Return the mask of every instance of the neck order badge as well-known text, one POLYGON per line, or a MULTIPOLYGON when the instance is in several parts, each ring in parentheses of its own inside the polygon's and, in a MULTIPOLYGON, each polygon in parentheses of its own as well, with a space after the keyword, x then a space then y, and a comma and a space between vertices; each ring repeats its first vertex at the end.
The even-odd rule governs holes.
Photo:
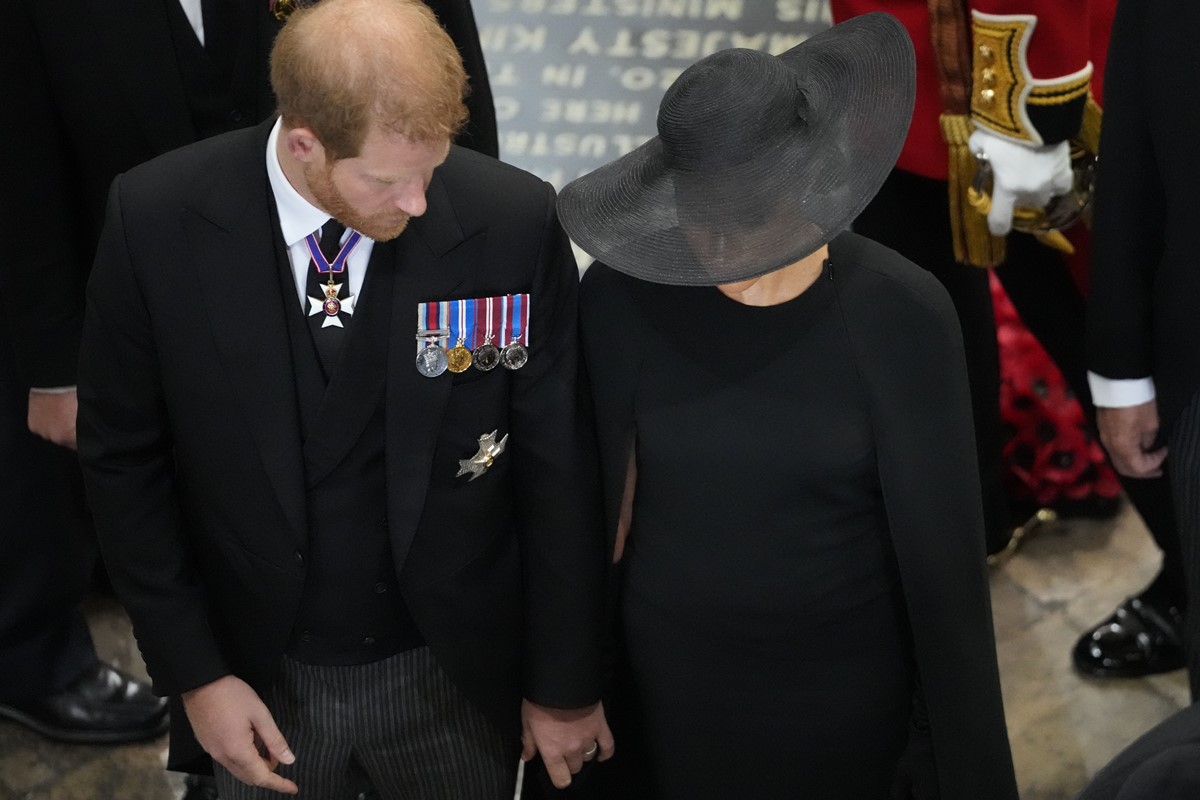
MULTIPOLYGON (((318 275, 327 276, 327 281, 321 288, 324 297, 308 297, 310 305, 308 315, 313 316, 323 312, 326 316, 320 327, 344 327, 338 313, 343 312, 353 316, 356 297, 352 296, 339 297, 343 283, 335 283, 334 276, 345 274, 347 258, 362 238, 359 232, 353 230, 331 262, 322 250, 315 234, 310 234, 304 239, 318 275)), ((333 243, 327 243, 326 249, 332 252, 333 243)))

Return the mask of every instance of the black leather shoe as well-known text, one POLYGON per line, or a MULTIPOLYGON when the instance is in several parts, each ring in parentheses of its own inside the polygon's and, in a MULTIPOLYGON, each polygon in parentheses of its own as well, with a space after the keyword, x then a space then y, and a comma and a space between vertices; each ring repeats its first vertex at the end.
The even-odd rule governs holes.
POLYGON ((119 743, 139 741, 156 737, 166 732, 169 723, 166 700, 153 695, 148 686, 102 663, 96 669, 82 677, 60 694, 38 699, 29 704, 13 705, 0 704, 0 717, 6 717, 22 724, 50 739, 71 743, 119 743))
POLYGON ((206 775, 189 775, 185 779, 186 792, 181 800, 219 800, 218 789, 214 778, 206 775))
POLYGON ((1167 672, 1183 668, 1186 662, 1182 641, 1183 621, 1180 609, 1171 606, 1163 607, 1147 602, 1140 597, 1133 597, 1121 604, 1110 617, 1079 640, 1073 650, 1073 661, 1079 672, 1096 677, 1136 677, 1167 672))

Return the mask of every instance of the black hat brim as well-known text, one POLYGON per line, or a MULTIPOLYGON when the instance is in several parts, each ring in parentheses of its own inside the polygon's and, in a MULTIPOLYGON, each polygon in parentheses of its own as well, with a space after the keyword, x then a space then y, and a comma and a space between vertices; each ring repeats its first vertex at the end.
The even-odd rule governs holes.
MULTIPOLYGON (((806 136, 764 142, 733 167, 701 178, 674 170, 657 136, 624 156, 568 184, 561 193, 558 214, 569 235, 591 256, 628 275, 659 283, 681 285, 715 285, 754 278, 805 258, 845 229, 875 195, 895 163, 907 135, 915 97, 915 62, 912 43, 902 25, 889 14, 872 13, 849 20, 814 36, 776 57, 796 74, 808 103, 806 136)), ((712 103, 729 102, 729 98, 713 97, 712 103)), ((737 114, 730 114, 730 125, 737 125, 737 114)))

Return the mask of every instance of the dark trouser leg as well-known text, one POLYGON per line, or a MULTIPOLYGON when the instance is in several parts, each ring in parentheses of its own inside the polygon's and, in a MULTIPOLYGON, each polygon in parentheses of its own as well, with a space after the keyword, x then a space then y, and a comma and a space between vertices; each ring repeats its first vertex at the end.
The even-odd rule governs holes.
MULTIPOLYGON (((1024 323, 1049 353, 1078 399, 1091 426, 1095 431, 1095 412, 1086 378, 1086 365, 1084 349, 1084 302, 1059 254, 1026 235, 1010 235, 1006 263, 997 269, 998 276, 1024 323)), ((1185 587, 1178 531, 1167 478, 1140 480, 1119 476, 1126 495, 1140 515, 1163 554, 1163 568, 1146 593, 1154 604, 1183 607, 1185 587)))
POLYGON ((852 226, 855 231, 891 248, 933 274, 947 290, 957 311, 962 329, 971 394, 983 497, 988 550, 995 553, 1007 544, 1011 531, 1007 500, 1001 481, 1001 455, 1002 445, 999 406, 1000 369, 998 347, 987 271, 959 264, 954 260, 950 227, 946 183, 894 169, 878 194, 852 226))
POLYGON ((34 437, 27 429, 27 389, 17 377, 6 325, 0 320, 0 510, 0 659, 0 703, 24 704, 33 698, 57 693, 97 666, 96 654, 79 606, 89 588, 96 559, 96 545, 86 526, 79 469, 74 453, 34 437))
POLYGON ((1175 423, 1168 439, 1170 466, 1168 474, 1174 495, 1177 518, 1180 525, 1184 571, 1187 578, 1188 603, 1185 618, 1185 638, 1188 654, 1187 660, 1191 693, 1194 702, 1200 698, 1200 394, 1193 398, 1175 423))
POLYGON ((422 647, 368 667, 362 686, 362 719, 366 730, 355 753, 381 800, 457 800, 462 797, 482 800, 510 800, 514 794, 520 746, 518 730, 502 731, 466 698, 437 664, 429 648, 422 647))

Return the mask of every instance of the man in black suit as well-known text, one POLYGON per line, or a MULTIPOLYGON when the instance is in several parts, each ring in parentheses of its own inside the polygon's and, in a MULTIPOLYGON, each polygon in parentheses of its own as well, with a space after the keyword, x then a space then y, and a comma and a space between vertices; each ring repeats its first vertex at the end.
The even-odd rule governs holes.
POLYGON ((4 0, 0 9, 0 103, 14 115, 0 131, 0 147, 11 155, 0 197, 6 244, 0 275, 21 299, 9 305, 0 324, 0 496, 5 512, 0 550, 0 712, 51 738, 70 741, 127 741, 161 734, 166 726, 166 705, 143 686, 98 661, 78 604, 90 585, 96 554, 74 452, 76 363, 83 312, 83 287, 103 221, 104 198, 114 175, 140 162, 201 137, 260 121, 274 108, 265 66, 276 27, 265 6, 230 0, 139 0, 121 3, 81 2, 67 11, 51 3, 4 0))
MULTIPOLYGON (((152 157, 208 136, 255 124, 275 110, 267 73, 267 57, 278 25, 266 3, 231 0, 139 0, 114 4, 85 1, 66 13, 52 4, 22 0, 0 0, 0 73, 0 100, 20 117, 0 131, 0 145, 13 154, 0 195, 8 246, 0 271, 7 285, 21 285, 21 301, 11 304, 0 325, 0 502, 7 511, 0 551, 0 712, 50 737, 74 741, 125 741, 155 735, 165 730, 165 705, 144 687, 99 662, 78 606, 90 583, 96 555, 75 456, 75 378, 83 292, 103 220, 105 194, 114 176, 152 157)), ((497 149, 495 114, 469 0, 431 0, 430 4, 460 47, 471 75, 470 120, 458 143, 495 156, 497 149)))
POLYGON ((1195 267, 1200 245, 1196 186, 1200 185, 1200 162, 1194 150, 1200 131, 1196 86, 1183 78, 1193 72, 1192 34, 1200 25, 1200 6, 1178 0, 1122 0, 1117 9, 1109 48, 1102 136, 1104 149, 1097 182, 1094 253, 1088 305, 1088 360, 1101 437, 1118 472, 1141 479, 1167 473, 1175 500, 1188 586, 1188 608, 1184 619, 1189 647, 1188 664, 1193 699, 1200 697, 1200 663, 1197 652, 1200 630, 1200 325, 1196 307, 1200 292, 1200 271, 1195 267))
POLYGON ((282 117, 273 124, 220 136, 154 160, 115 181, 89 290, 79 373, 79 445, 96 522, 114 584, 128 609, 157 692, 181 699, 185 713, 172 714, 172 767, 196 767, 207 752, 216 762, 222 798, 258 797, 270 789, 332 798, 350 790, 454 798, 511 796, 518 752, 539 752, 560 786, 589 758, 607 756, 613 747, 597 700, 604 559, 587 404, 577 396, 576 269, 545 182, 449 143, 462 120, 465 76, 458 54, 427 8, 414 0, 327 0, 288 19, 272 54, 272 78, 282 117))

